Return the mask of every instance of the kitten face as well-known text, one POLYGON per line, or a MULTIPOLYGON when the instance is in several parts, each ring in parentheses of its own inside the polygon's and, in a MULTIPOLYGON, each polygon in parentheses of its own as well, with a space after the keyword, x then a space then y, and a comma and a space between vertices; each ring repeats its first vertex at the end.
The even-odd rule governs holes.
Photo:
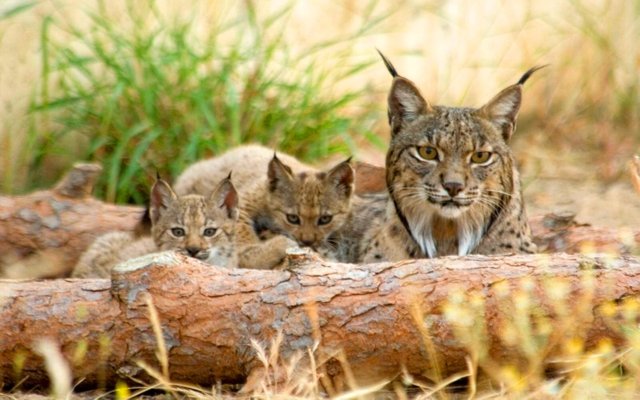
POLYGON ((238 216, 237 206, 238 202, 237 194, 229 178, 223 180, 209 197, 192 194, 178 197, 166 182, 160 180, 153 186, 150 213, 152 224, 152 236, 158 248, 162 250, 172 250, 201 260, 208 263, 223 266, 228 266, 235 261, 235 227, 238 216))
POLYGON ((315 248, 321 245, 328 236, 343 225, 351 208, 351 198, 354 182, 354 172, 348 160, 340 163, 327 172, 293 174, 290 168, 282 163, 276 156, 269 165, 268 181, 269 187, 268 193, 270 212, 274 223, 282 233, 295 239, 300 245, 315 248))

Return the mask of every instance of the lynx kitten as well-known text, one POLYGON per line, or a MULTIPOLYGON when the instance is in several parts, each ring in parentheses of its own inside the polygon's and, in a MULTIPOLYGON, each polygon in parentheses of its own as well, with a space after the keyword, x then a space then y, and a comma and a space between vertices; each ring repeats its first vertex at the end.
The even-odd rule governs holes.
POLYGON ((354 183, 354 172, 348 160, 340 163, 326 171, 319 171, 303 164, 293 157, 286 155, 275 155, 273 150, 255 145, 237 147, 220 156, 194 164, 177 179, 176 189, 179 194, 200 193, 209 190, 211 183, 221 175, 232 170, 241 197, 237 243, 240 268, 272 268, 282 263, 288 247, 305 246, 320 250, 329 236, 344 224, 349 214, 354 183))
POLYGON ((172 250, 201 260, 210 264, 225 267, 234 267, 238 264, 235 249, 235 233, 238 214, 238 196, 229 176, 218 184, 208 197, 197 195, 177 196, 168 184, 160 178, 152 187, 149 214, 151 221, 151 236, 135 240, 132 234, 124 232, 112 232, 99 237, 85 252, 74 269, 72 277, 109 277, 112 267, 118 263, 127 259, 162 250, 172 250))
POLYGON ((516 125, 516 118, 521 102, 523 84, 539 68, 533 68, 525 73, 517 83, 504 89, 485 105, 476 109, 432 105, 425 100, 412 82, 398 74, 389 61, 381 55, 394 80, 388 98, 388 114, 391 131, 391 140, 386 158, 386 179, 390 199, 386 215, 378 228, 374 223, 363 244, 362 260, 367 262, 459 254, 533 253, 537 249, 532 242, 521 193, 520 181, 513 156, 508 144, 516 125))

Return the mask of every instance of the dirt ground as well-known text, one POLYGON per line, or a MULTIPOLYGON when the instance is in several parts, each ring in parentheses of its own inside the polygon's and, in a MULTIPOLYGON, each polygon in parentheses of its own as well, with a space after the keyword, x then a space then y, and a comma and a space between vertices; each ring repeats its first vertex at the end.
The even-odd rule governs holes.
POLYGON ((593 180, 586 179, 582 180, 576 177, 566 178, 549 176, 551 177, 538 177, 525 189, 525 197, 528 207, 528 215, 536 215, 559 211, 571 211, 576 213, 576 220, 581 223, 587 223, 596 226, 616 228, 627 227, 636 228, 640 227, 640 194, 636 193, 629 183, 623 181, 610 184, 606 184, 593 180))
POLYGON ((574 156, 553 151, 548 148, 528 151, 517 145, 514 152, 524 158, 521 168, 525 202, 527 202, 529 215, 537 215, 560 211, 571 211, 576 213, 576 221, 602 227, 619 228, 625 227, 640 228, 640 195, 633 187, 627 156, 621 156, 618 163, 619 177, 607 183, 600 178, 602 172, 599 165, 591 161, 591 156, 576 151, 574 156))

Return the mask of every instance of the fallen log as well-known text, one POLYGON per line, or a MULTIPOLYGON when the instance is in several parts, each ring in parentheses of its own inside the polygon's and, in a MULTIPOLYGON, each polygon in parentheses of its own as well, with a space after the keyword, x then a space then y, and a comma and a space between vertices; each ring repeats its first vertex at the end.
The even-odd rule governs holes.
POLYGON ((53 189, 35 192, 24 196, 0 196, 0 278, 27 278, 58 277, 68 275, 87 246, 99 235, 114 230, 132 231, 142 214, 142 208, 109 204, 91 197, 95 182, 101 170, 100 166, 93 164, 77 164, 53 189))
MULTIPOLYGON (((92 164, 77 164, 53 190, 38 191, 24 196, 0 196, 0 278, 13 278, 17 279, 68 276, 84 249, 98 236, 111 230, 133 231, 143 212, 143 207, 114 205, 102 202, 90 196, 97 176, 102 168, 92 164)), ((640 254, 640 229, 617 229, 593 227, 577 223, 570 214, 550 214, 532 218, 531 222, 534 239, 541 252, 595 253, 604 252, 619 254, 640 254)), ((364 163, 356 163, 356 192, 360 194, 385 191, 383 168, 364 163)))
MULTIPOLYGON (((51 190, 38 191, 24 196, 0 196, 0 278, 24 279, 29 278, 51 278, 68 276, 82 253, 98 236, 113 230, 133 231, 143 212, 143 207, 115 205, 103 202, 91 197, 95 182, 102 168, 95 164, 76 164, 72 170, 51 190)), ((359 194, 384 191, 384 181, 379 168, 370 164, 359 162, 355 164, 357 184, 355 190, 359 194)))
POLYGON ((602 258, 562 254, 545 255, 444 257, 436 259, 362 265, 334 264, 311 258, 291 258, 291 269, 282 271, 243 270, 212 267, 167 251, 120 264, 110 279, 26 281, 0 280, 0 387, 47 385, 47 376, 42 358, 34 351, 40 338, 47 338, 58 344, 70 366, 74 380, 84 379, 85 384, 112 385, 117 378, 146 378, 138 360, 162 371, 157 355, 159 347, 150 320, 149 298, 155 307, 166 348, 167 373, 171 379, 210 386, 218 382, 241 382, 260 365, 250 339, 266 344, 280 333, 283 338, 279 351, 283 359, 315 349, 313 354, 325 377, 343 373, 337 354, 345 358, 358 385, 395 377, 403 370, 410 374, 435 380, 466 369, 469 353, 480 368, 486 363, 529 365, 518 341, 506 336, 508 324, 522 312, 531 323, 532 335, 546 338, 547 348, 540 353, 557 358, 568 341, 579 340, 589 348, 605 339, 618 346, 625 343, 623 325, 617 322, 616 305, 637 297, 640 292, 640 260, 633 257, 602 258), (472 344, 479 341, 487 347, 479 354, 472 344), (537 331, 544 320, 555 329, 537 331), (522 295, 527 293, 529 306, 522 308, 522 295))

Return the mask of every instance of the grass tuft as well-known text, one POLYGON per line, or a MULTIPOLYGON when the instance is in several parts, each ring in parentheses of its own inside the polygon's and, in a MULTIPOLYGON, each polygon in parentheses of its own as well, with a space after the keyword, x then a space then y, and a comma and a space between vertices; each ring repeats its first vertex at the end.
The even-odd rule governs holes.
POLYGON ((97 195, 109 201, 143 203, 156 169, 164 176, 175 176, 191 163, 242 143, 259 142, 310 160, 338 152, 353 152, 357 140, 370 140, 369 115, 358 103, 363 99, 364 88, 339 90, 345 82, 375 62, 375 57, 359 62, 350 57, 348 43, 369 33, 384 19, 384 15, 372 15, 352 35, 314 43, 299 51, 293 51, 284 38, 284 30, 293 6, 288 5, 267 15, 258 12, 258 3, 250 1, 235 5, 235 9, 222 16, 213 15, 215 9, 203 0, 168 15, 160 11, 156 0, 123 0, 127 12, 115 12, 105 0, 96 0, 96 7, 84 13, 84 21, 68 21, 54 14, 44 18, 41 26, 42 66, 40 86, 32 105, 33 125, 25 152, 34 186, 43 185, 75 159, 103 162, 106 173, 97 184, 97 195))

